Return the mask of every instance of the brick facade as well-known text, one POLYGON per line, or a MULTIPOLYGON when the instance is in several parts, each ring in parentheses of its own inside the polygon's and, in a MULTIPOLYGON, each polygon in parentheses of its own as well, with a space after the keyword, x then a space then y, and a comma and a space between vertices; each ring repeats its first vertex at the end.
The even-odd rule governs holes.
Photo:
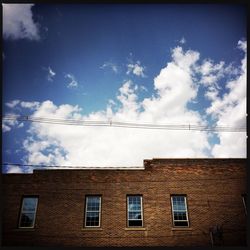
POLYGON ((3 224, 2 245, 9 246, 19 245, 42 246, 210 246, 212 241, 209 227, 222 226, 222 238, 213 237, 213 244, 232 246, 238 245, 246 246, 246 214, 241 195, 246 193, 246 159, 154 159, 152 160, 144 160, 144 169, 140 170, 35 170, 33 174, 2 174, 3 192, 3 224), (37 195, 39 198, 34 229, 18 229, 19 214, 23 195, 37 195), (84 228, 85 195, 102 195, 101 228, 84 228), (127 209, 126 196, 135 194, 143 195, 143 228, 127 228, 127 209), (186 195, 190 227, 184 228, 173 227, 171 201, 170 196, 179 194, 186 195))

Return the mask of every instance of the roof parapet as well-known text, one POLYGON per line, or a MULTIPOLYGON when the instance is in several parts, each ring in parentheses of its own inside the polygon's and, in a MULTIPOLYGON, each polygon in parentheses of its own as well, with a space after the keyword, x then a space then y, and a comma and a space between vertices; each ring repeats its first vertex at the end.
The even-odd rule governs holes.
POLYGON ((196 163, 202 163, 211 164, 215 162, 225 163, 236 162, 243 162, 247 160, 246 158, 154 158, 150 159, 145 159, 143 162, 143 163, 145 170, 153 169, 151 168, 159 164, 174 164, 178 163, 179 164, 183 164, 183 161, 185 161, 189 164, 196 163))

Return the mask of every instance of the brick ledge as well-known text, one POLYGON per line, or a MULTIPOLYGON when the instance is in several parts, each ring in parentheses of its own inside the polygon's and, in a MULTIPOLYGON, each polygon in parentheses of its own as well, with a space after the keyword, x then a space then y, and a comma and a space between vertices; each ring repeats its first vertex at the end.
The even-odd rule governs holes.
POLYGON ((103 229, 101 228, 83 228, 80 230, 85 231, 103 231, 103 229))
POLYGON ((148 229, 144 228, 136 228, 130 227, 132 228, 125 228, 126 231, 145 231, 148 229))
POLYGON ((171 228, 172 231, 191 231, 194 229, 187 227, 182 227, 184 228, 180 227, 181 228, 174 227, 176 228, 171 228))

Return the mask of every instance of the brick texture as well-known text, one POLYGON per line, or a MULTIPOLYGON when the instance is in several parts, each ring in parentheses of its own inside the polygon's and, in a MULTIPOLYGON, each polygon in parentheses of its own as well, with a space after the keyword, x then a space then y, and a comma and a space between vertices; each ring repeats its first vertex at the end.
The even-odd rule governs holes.
POLYGON ((3 222, 2 245, 7 246, 138 246, 211 246, 211 240, 209 228, 218 225, 223 227, 222 239, 213 238, 214 245, 235 246, 246 246, 246 215, 241 195, 246 192, 246 159, 154 159, 152 160, 144 160, 144 170, 35 170, 33 174, 2 174, 3 194, 3 222), (101 227, 94 229, 84 228, 84 221, 85 195, 97 194, 102 196, 101 227), (37 195, 39 198, 34 229, 18 229, 19 214, 23 195, 37 195), (143 196, 143 228, 137 229, 127 228, 126 196, 130 194, 138 194, 143 196), (170 196, 174 194, 182 194, 187 196, 188 215, 190 224, 188 228, 173 228, 170 196))

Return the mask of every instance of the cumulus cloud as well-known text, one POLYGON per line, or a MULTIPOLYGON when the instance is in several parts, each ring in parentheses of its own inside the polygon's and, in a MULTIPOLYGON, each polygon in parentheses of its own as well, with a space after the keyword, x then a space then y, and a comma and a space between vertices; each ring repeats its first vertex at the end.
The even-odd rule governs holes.
POLYGON ((13 165, 7 165, 6 168, 5 172, 9 174, 14 173, 24 173, 24 169, 22 167, 13 165))
POLYGON ((12 4, 2 4, 3 8, 3 34, 4 38, 9 39, 14 39, 12 40, 20 39, 39 40, 39 33, 38 26, 34 21, 32 12, 32 8, 35 4, 16 4, 10 3, 12 4))
POLYGON ((143 100, 144 108, 151 112, 162 116, 163 117, 169 116, 178 117, 178 116, 173 114, 179 114, 185 116, 185 112, 187 103, 196 97, 198 89, 196 87, 193 82, 191 68, 193 68, 196 62, 199 58, 199 53, 197 52, 188 50, 187 52, 183 52, 182 47, 178 47, 172 50, 172 55, 173 61, 167 64, 167 66, 161 70, 159 75, 154 79, 154 85, 156 90, 158 94, 158 98, 152 98, 143 100))
POLYGON ((29 102, 17 100, 13 100, 4 104, 6 105, 6 106, 12 109, 17 108, 21 108, 19 107, 23 108, 32 109, 38 108, 38 107, 40 103, 35 101, 33 102, 29 102))
POLYGON ((66 74, 65 77, 66 78, 70 80, 71 81, 67 83, 67 87, 70 88, 77 88, 78 87, 78 83, 74 76, 75 75, 70 74, 66 74))
POLYGON ((33 137, 29 137, 23 142, 23 146, 28 152, 28 161, 31 162, 36 165, 43 164, 47 165, 52 164, 56 164, 64 160, 63 156, 59 153, 61 153, 64 151, 60 151, 60 147, 58 144, 57 140, 46 140, 36 141, 33 137), (44 151, 45 152, 47 153, 45 155, 44 151))
POLYGON ((14 108, 16 106, 20 103, 20 100, 12 100, 11 102, 7 102, 5 105, 10 108, 14 108))
POLYGON ((47 71, 48 69, 48 73, 47 77, 48 81, 54 82, 53 81, 56 74, 51 68, 52 67, 48 67, 47 71))
POLYGON ((148 90, 144 85, 140 85, 139 87, 141 91, 143 91, 147 92, 148 90))
POLYGON ((247 42, 244 40, 239 40, 237 46, 240 50, 241 48, 246 54, 247 46, 247 42))
MULTIPOLYGON (((60 125, 39 123, 33 123, 29 131, 30 135, 23 144, 23 146, 27 153, 26 162, 30 164, 37 164, 41 163, 63 165, 98 166, 106 166, 113 167, 142 165, 143 159, 157 157, 206 157, 205 151, 209 149, 208 136, 207 132, 195 131, 141 130, 132 128, 102 127, 89 127, 60 125), (52 147, 52 151, 47 150, 52 147)), ((36 117, 48 117, 66 119, 77 119, 80 121, 88 120, 101 121, 130 121, 139 123, 176 124, 190 123, 195 124, 205 124, 199 113, 188 109, 186 104, 197 95, 197 90, 193 85, 191 69, 199 58, 199 53, 192 51, 185 52, 179 49, 172 50, 172 55, 173 61, 168 63, 154 80, 156 94, 139 102, 138 95, 139 87, 133 81, 129 80, 122 83, 115 100, 110 100, 105 109, 85 115, 81 114, 81 110, 78 106, 64 105, 56 105, 51 101, 45 101, 31 114, 36 117), (116 111, 113 106, 117 107, 116 111)))
POLYGON ((23 108, 31 109, 35 109, 39 107, 38 106, 41 104, 38 102, 28 102, 22 101, 21 103, 20 101, 20 106, 23 108))
POLYGON ((185 44, 186 42, 186 40, 183 36, 179 42, 181 44, 185 44))
MULTIPOLYGON (((192 133, 188 132, 139 130, 128 128, 98 127, 87 127, 75 126, 71 128, 64 125, 60 125, 33 123, 30 131, 31 137, 27 139, 23 145, 27 153, 27 163, 34 164, 42 164, 93 166, 108 166, 112 167, 142 165, 142 160, 146 158, 159 157, 177 157, 181 156, 186 157, 204 156, 204 148, 209 147, 206 137, 206 133, 197 131, 192 133), (48 152, 45 150, 53 145, 53 152, 48 152), (34 135, 39 137, 34 141, 34 135)), ((106 110, 92 113, 86 116, 81 115, 77 107, 69 106, 57 106, 49 101, 44 102, 40 107, 33 115, 38 117, 45 116, 57 117, 70 119, 103 121, 108 119, 122 121, 133 121, 142 122, 147 118, 149 122, 153 120, 165 122, 181 121, 182 117, 174 117, 167 119, 160 117, 153 113, 144 112, 140 113, 134 88, 131 82, 125 82, 119 91, 118 99, 122 104, 120 108, 117 112, 113 112, 112 107, 108 106, 106 110)), ((194 119, 200 121, 199 115, 188 111, 184 114, 189 120, 194 119)))
POLYGON ((21 122, 18 126, 18 128, 22 128, 24 125, 23 121, 22 124, 21 122))
POLYGON ((12 128, 22 128, 24 125, 24 123, 17 120, 20 116, 19 114, 15 114, 13 111, 19 110, 19 111, 23 109, 23 108, 28 109, 32 112, 34 110, 38 108, 40 104, 39 102, 28 102, 17 100, 13 100, 4 104, 11 109, 11 112, 5 114, 5 118, 9 118, 7 119, 3 119, 2 122, 2 131, 4 132, 8 132, 12 130, 12 128))
POLYGON ((12 131, 10 130, 14 127, 21 128, 22 126, 17 120, 17 118, 20 116, 13 113, 7 113, 6 116, 10 116, 14 119, 3 119, 2 122, 2 130, 3 132, 7 132, 12 131))
POLYGON ((128 74, 128 75, 132 73, 133 74, 140 77, 145 77, 144 70, 145 72, 145 67, 142 66, 140 62, 140 61, 135 62, 137 63, 131 63, 127 64, 127 70, 126 74, 128 74))
MULTIPOLYGON (((246 75, 246 41, 241 41, 241 39, 238 43, 238 48, 242 50, 245 54, 245 55, 241 62, 240 74, 236 77, 226 83, 226 88, 228 89, 228 93, 224 94, 221 98, 218 94, 213 96, 211 104, 206 110, 207 114, 211 115, 215 119, 218 126, 226 126, 229 124, 234 127, 239 128, 246 128, 246 82, 247 84, 246 75)), ((212 150, 213 157, 246 157, 246 133, 218 133, 220 143, 215 145, 212 150)), ((219 92, 217 89, 217 93, 219 92)))
MULTIPOLYGON (((105 109, 83 115, 81 107, 67 104, 55 105, 52 101, 48 100, 33 106, 32 116, 63 119, 76 119, 80 121, 114 121, 139 123, 209 125, 207 118, 211 114, 217 125, 244 126, 246 111, 245 107, 246 97, 246 57, 242 60, 241 68, 236 70, 239 73, 231 75, 227 72, 229 66, 222 62, 216 63, 209 59, 201 61, 199 52, 191 50, 184 51, 182 47, 178 46, 171 50, 172 58, 160 71, 154 79, 154 93, 150 96, 141 100, 138 95, 142 89, 130 79, 122 82, 115 98, 109 100, 105 109), (190 109, 188 103, 196 101, 200 85, 204 87, 207 93, 212 92, 208 89, 213 86, 218 93, 209 99, 211 104, 207 109, 205 116, 198 111, 190 109), (227 92, 222 92, 219 96, 219 91, 222 91, 218 79, 216 84, 204 81, 203 77, 212 75, 221 80, 223 75, 229 74, 230 78, 226 84, 227 92), (198 72, 201 77, 196 77, 198 72)), ((144 159, 150 158, 201 157, 210 157, 210 152, 213 157, 245 157, 245 151, 246 143, 245 134, 237 133, 217 133, 220 140, 218 144, 212 147, 209 142, 211 133, 205 131, 165 130, 154 130, 112 127, 73 126, 43 123, 31 123, 28 132, 29 136, 23 141, 23 148, 26 152, 25 164, 36 164, 82 166, 105 166, 114 167, 142 165, 144 159)), ((240 42, 238 46, 241 50, 246 47, 244 42, 240 42)), ((232 69, 236 69, 231 65, 232 69)))
POLYGON ((118 73, 118 69, 117 65, 113 64, 115 63, 110 62, 106 62, 100 67, 101 69, 110 68, 113 72, 118 73))
POLYGON ((231 79, 235 79, 236 76, 240 74, 240 72, 239 68, 232 65, 233 64, 226 65, 224 61, 220 61, 219 63, 215 63, 213 60, 209 59, 204 59, 201 65, 196 65, 195 70, 195 72, 200 74, 201 78, 199 82, 202 85, 206 88, 205 96, 208 100, 213 101, 214 101, 218 98, 220 91, 223 91, 223 87, 219 86, 221 85, 221 81, 231 79))
POLYGON ((2 130, 3 132, 7 132, 11 130, 11 127, 6 124, 6 122, 4 123, 3 121, 2 126, 2 130))
POLYGON ((129 75, 129 74, 133 74, 139 77, 146 77, 146 75, 144 73, 146 68, 144 67, 146 66, 142 66, 140 61, 138 59, 135 63, 133 59, 133 54, 131 53, 129 54, 129 58, 127 58, 128 62, 129 63, 125 66, 127 66, 127 70, 126 74, 129 75))

